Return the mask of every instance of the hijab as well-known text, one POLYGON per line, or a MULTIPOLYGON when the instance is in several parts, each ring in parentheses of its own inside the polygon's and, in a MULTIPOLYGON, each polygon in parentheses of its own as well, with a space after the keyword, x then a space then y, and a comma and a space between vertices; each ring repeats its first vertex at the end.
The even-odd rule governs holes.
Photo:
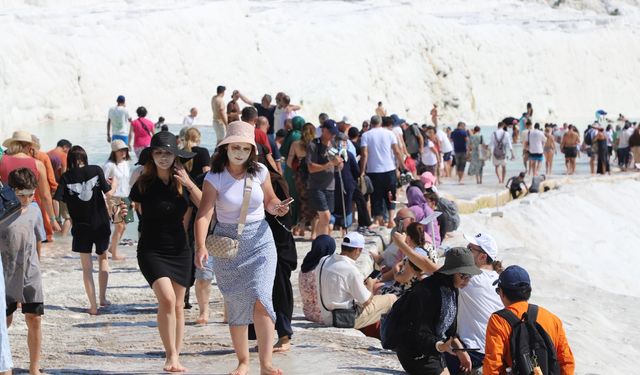
POLYGON ((301 132, 305 122, 304 118, 300 116, 295 116, 292 120, 292 129, 287 135, 284 140, 282 145, 280 148, 280 153, 285 157, 287 157, 291 146, 294 142, 301 139, 302 134, 301 132))
POLYGON ((317 237, 312 243, 311 249, 304 258, 303 262, 300 269, 302 273, 306 273, 315 269, 318 264, 322 258, 328 255, 332 255, 336 249, 336 244, 334 239, 328 235, 323 234, 317 237))

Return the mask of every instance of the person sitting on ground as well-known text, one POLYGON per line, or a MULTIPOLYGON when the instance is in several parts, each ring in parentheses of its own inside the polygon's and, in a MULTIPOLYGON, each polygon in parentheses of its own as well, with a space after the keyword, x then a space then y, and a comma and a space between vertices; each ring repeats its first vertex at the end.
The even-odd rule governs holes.
POLYGON ((410 297, 411 311, 416 312, 411 316, 406 317, 413 329, 407 329, 404 334, 396 349, 398 358, 405 371, 410 374, 429 375, 435 375, 448 374, 443 363, 442 353, 446 352, 452 355, 457 355, 461 362, 463 370, 470 370, 471 362, 465 352, 461 351, 454 352, 453 348, 463 348, 462 343, 456 338, 457 328, 456 318, 458 307, 458 291, 466 286, 473 276, 482 273, 475 265, 472 253, 469 249, 458 247, 450 250, 446 253, 444 265, 431 276, 417 283, 412 289, 410 297))
POLYGON ((11 325, 14 313, 20 303, 27 327, 27 339, 30 360, 29 371, 31 375, 40 374, 40 361, 42 342, 41 317, 44 313, 43 292, 41 272, 37 251, 37 245, 46 238, 39 229, 42 224, 42 216, 38 207, 31 204, 38 184, 36 176, 29 168, 18 168, 9 173, 8 184, 14 191, 21 204, 20 214, 14 219, 9 219, 2 227, 0 231, 0 241, 5 287, 7 327, 11 325))
MULTIPOLYGON (((466 348, 476 348, 480 350, 467 352, 470 358, 473 369, 481 369, 484 356, 485 338, 487 323, 491 314, 502 308, 502 304, 494 289, 493 282, 498 279, 499 273, 503 271, 501 262, 496 260, 498 253, 497 243, 493 237, 485 233, 479 233, 474 236, 463 235, 468 242, 467 247, 472 253, 476 267, 480 269, 482 273, 472 278, 467 286, 459 291, 457 323, 459 338, 466 348)), ((452 375, 463 374, 460 370, 460 359, 456 356, 445 354, 448 369, 452 375)))
POLYGON ((360 329, 378 322, 383 314, 387 313, 397 298, 394 294, 382 295, 374 295, 372 292, 377 280, 369 278, 365 280, 356 265, 356 261, 361 254, 365 244, 363 236, 356 232, 349 232, 343 240, 341 247, 341 253, 325 257, 321 260, 318 271, 318 288, 321 305, 321 314, 323 322, 328 325, 333 325, 332 311, 336 309, 356 309, 355 329, 360 329))
POLYGON ((509 189, 511 195, 514 200, 520 197, 522 197, 528 193, 528 189, 525 182, 525 172, 521 172, 518 176, 511 177, 507 182, 505 186, 509 189), (523 193, 523 186, 526 191, 523 193))
POLYGON ((408 207, 403 207, 398 211, 394 220, 395 226, 391 232, 391 240, 389 246, 379 255, 374 254, 372 255, 374 262, 380 266, 382 274, 378 278, 382 283, 390 282, 390 285, 394 279, 394 274, 393 270, 397 263, 401 262, 403 258, 403 254, 393 240, 393 233, 404 233, 407 227, 412 223, 416 221, 415 213, 408 207))
MULTIPOLYGON (((434 211, 428 204, 422 192, 418 187, 410 186, 407 190, 408 207, 416 207, 422 215, 417 215, 416 221, 420 221, 434 213, 434 211)), ((425 230, 433 241, 433 245, 437 248, 439 248, 441 243, 440 233, 440 229, 437 221, 433 221, 433 225, 430 223, 425 225, 425 230)))
MULTIPOLYGON (((513 265, 506 268, 500 275, 498 280, 494 281, 494 285, 497 284, 496 292, 499 296, 508 313, 519 319, 526 313, 530 315, 535 312, 530 307, 537 307, 537 322, 547 334, 553 343, 557 358, 557 364, 562 375, 573 375, 575 370, 575 361, 564 330, 561 319, 545 309, 528 303, 532 291, 530 278, 528 272, 520 266, 513 265)), ((510 348, 510 338, 512 331, 512 325, 497 312, 492 314, 488 322, 486 333, 485 357, 483 363, 483 375, 505 374, 506 369, 513 366, 510 348)))
POLYGON ((323 323, 321 315, 321 310, 320 303, 318 299, 317 278, 317 266, 322 258, 334 254, 336 247, 335 240, 328 235, 320 235, 312 242, 311 249, 304 258, 303 262, 300 269, 299 278, 299 290, 303 305, 303 312, 306 319, 318 323, 323 323))
MULTIPOLYGON (((546 180, 546 175, 544 174, 540 174, 542 175, 532 177, 532 181, 531 184, 528 190, 530 193, 536 193, 540 192, 540 187, 542 183, 546 180)), ((548 191, 548 187, 544 187, 544 191, 548 191)))
POLYGON ((380 290, 380 294, 385 294, 392 293, 399 297, 416 283, 434 272, 438 269, 437 260, 437 253, 431 244, 427 243, 425 233, 423 227, 420 223, 412 222, 407 228, 406 233, 400 233, 396 232, 393 237, 394 242, 405 256, 403 260, 395 265, 393 269, 395 283, 384 287, 380 290))

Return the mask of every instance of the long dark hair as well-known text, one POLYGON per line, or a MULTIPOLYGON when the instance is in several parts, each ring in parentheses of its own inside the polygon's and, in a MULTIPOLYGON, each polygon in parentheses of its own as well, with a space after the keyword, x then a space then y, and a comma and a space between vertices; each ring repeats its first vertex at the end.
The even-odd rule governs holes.
POLYGON ((83 164, 84 166, 88 165, 88 158, 85 150, 79 145, 74 145, 76 146, 72 146, 67 155, 67 164, 69 169, 76 168, 80 167, 80 164, 83 164))
MULTIPOLYGON (((112 151, 109 156, 108 161, 110 161, 114 163, 114 164, 117 163, 116 157, 115 152, 116 154, 116 151, 112 151)), ((123 160, 126 161, 130 160, 131 159, 130 155, 129 150, 128 148, 125 148, 126 152, 124 157, 123 160)))
MULTIPOLYGON (((229 161, 227 151, 229 143, 218 147, 211 161, 211 173, 222 173, 227 166, 229 165, 229 161)), ((256 176, 259 167, 257 159, 256 150, 255 146, 252 145, 251 151, 248 159, 243 165, 248 175, 256 176)))
POLYGON ((426 243, 423 225, 417 222, 412 222, 414 223, 409 224, 406 230, 407 235, 412 241, 415 245, 420 247, 424 247, 425 243, 426 243))
MULTIPOLYGON (((152 154, 151 156, 144 165, 143 171, 138 179, 138 188, 141 193, 144 193, 147 188, 158 178, 157 168, 153 159, 152 154)), ((182 196, 183 194, 183 189, 181 184, 173 177, 173 173, 170 173, 169 182, 169 186, 171 190, 182 196)), ((173 165, 177 162, 179 162, 177 155, 173 165)), ((151 154, 153 151, 151 149, 151 154)))

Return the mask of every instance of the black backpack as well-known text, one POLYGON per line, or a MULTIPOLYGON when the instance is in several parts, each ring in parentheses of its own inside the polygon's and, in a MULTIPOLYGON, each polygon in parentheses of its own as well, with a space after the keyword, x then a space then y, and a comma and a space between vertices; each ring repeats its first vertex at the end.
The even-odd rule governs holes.
POLYGON ((545 330, 537 323, 538 305, 529 304, 528 310, 520 319, 510 310, 504 309, 496 312, 497 315, 503 318, 509 323, 512 328, 512 332, 510 336, 510 351, 512 359, 512 374, 517 375, 530 375, 534 374, 534 368, 539 367, 544 375, 560 375, 560 369, 554 344, 545 330))
POLYGON ((447 199, 440 197, 438 200, 436 207, 438 211, 442 212, 443 221, 445 224, 444 232, 447 233, 455 231, 459 227, 460 221, 460 217, 458 213, 458 209, 457 205, 453 202, 447 199))
POLYGON ((590 146, 593 144, 592 133, 591 129, 587 129, 584 136, 584 142, 585 144, 590 146))
POLYGON ((382 319, 380 327, 381 344, 384 349, 395 350, 400 342, 404 339, 406 331, 412 329, 417 318, 412 315, 419 313, 415 308, 411 308, 413 304, 411 300, 414 293, 415 287, 408 290, 394 303, 384 319, 382 319))

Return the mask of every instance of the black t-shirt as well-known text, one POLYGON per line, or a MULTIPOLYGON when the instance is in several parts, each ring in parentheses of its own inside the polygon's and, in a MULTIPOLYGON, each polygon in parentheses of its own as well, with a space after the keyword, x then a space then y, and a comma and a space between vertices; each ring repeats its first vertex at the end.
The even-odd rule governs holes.
POLYGON ((267 132, 267 134, 273 134, 274 132, 274 116, 276 107, 275 106, 271 106, 268 108, 264 108, 261 103, 253 103, 253 106, 257 109, 258 115, 259 116, 263 116, 267 118, 270 126, 267 132))
POLYGON ((157 178, 141 193, 139 189, 139 181, 135 183, 130 192, 130 199, 141 204, 142 210, 142 229, 137 251, 149 251, 169 253, 180 253, 188 248, 183 222, 184 217, 189 205, 188 193, 184 188, 182 197, 169 186, 157 178))
POLYGON ((207 149, 202 147, 194 146, 191 151, 197 154, 193 159, 193 165, 191 171, 188 173, 193 180, 203 173, 202 168, 210 165, 210 155, 207 149))
POLYGON ((94 235, 105 233, 109 233, 110 229, 109 215, 106 206, 103 194, 111 190, 111 186, 106 180, 102 169, 98 166, 93 165, 90 165, 79 168, 74 168, 70 169, 61 176, 58 187, 53 198, 59 201, 65 202, 68 208, 69 214, 73 222, 73 234, 83 230, 85 231, 89 230, 94 235))

